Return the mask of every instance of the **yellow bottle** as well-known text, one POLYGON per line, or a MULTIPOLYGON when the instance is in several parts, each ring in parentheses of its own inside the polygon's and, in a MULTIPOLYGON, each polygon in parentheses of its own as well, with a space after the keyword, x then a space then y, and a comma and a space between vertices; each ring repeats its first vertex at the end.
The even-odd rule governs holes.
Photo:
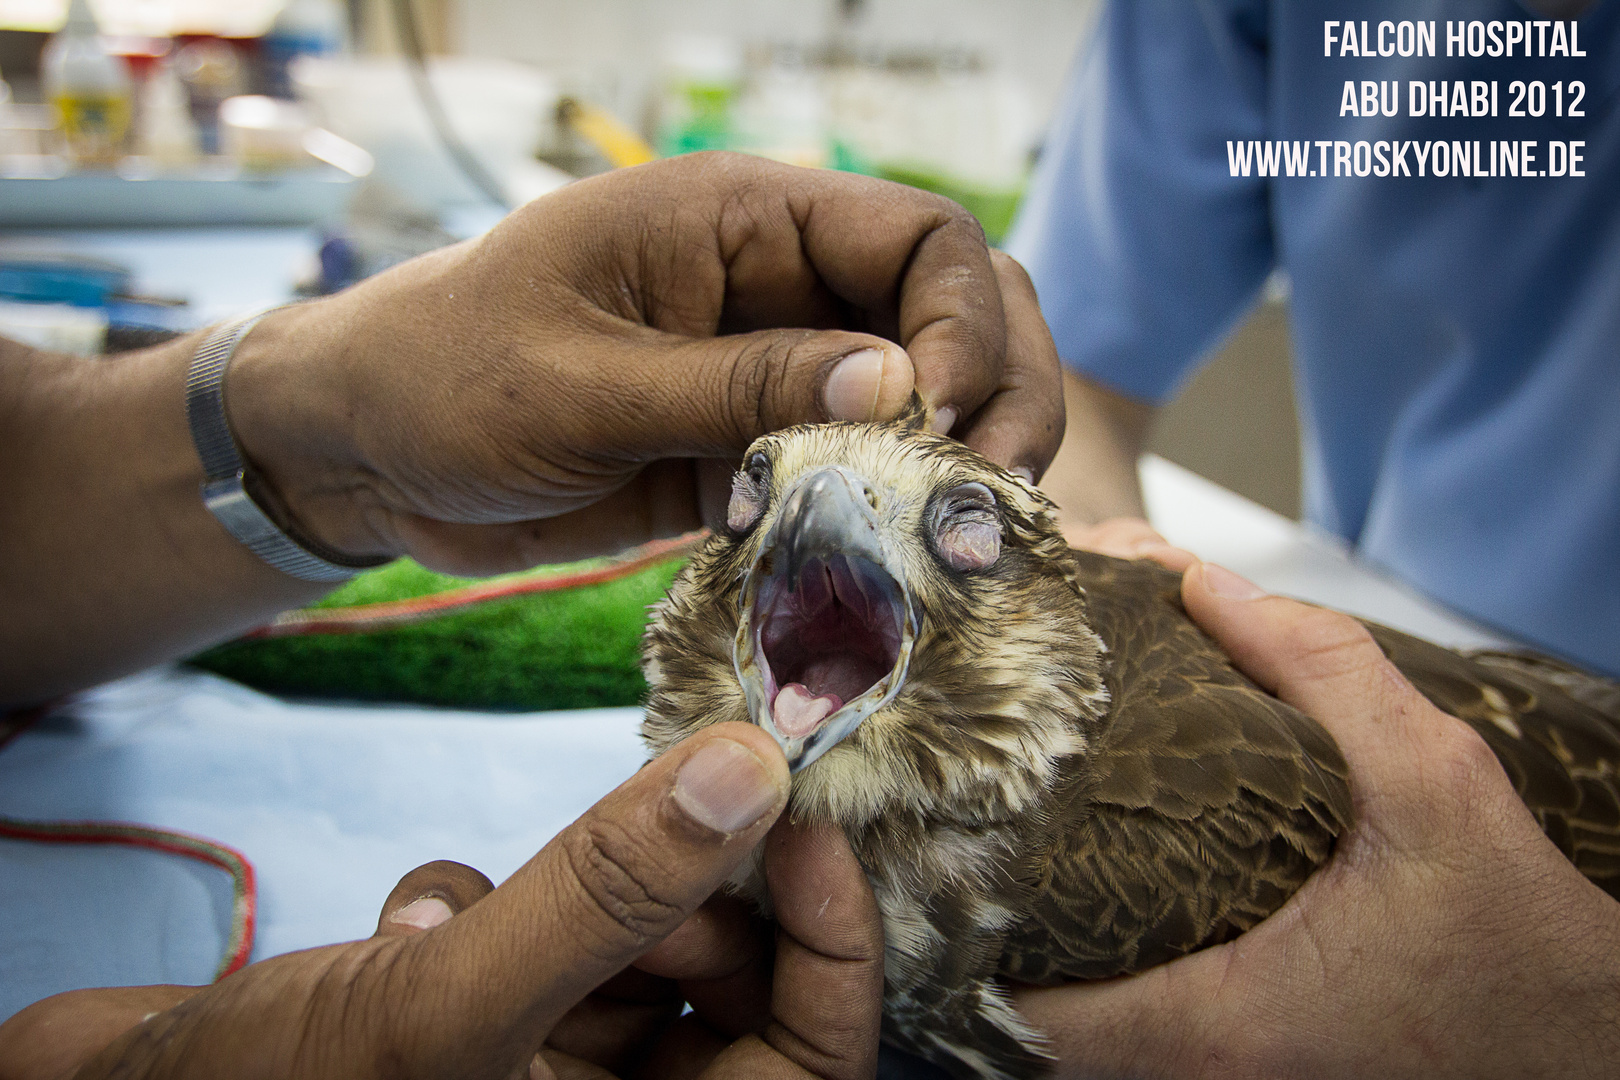
POLYGON ((48 43, 41 59, 41 73, 47 98, 54 107, 69 156, 83 166, 112 166, 123 156, 125 140, 130 128, 132 85, 124 60, 110 53, 101 41, 98 26, 86 0, 71 0, 66 24, 48 43))

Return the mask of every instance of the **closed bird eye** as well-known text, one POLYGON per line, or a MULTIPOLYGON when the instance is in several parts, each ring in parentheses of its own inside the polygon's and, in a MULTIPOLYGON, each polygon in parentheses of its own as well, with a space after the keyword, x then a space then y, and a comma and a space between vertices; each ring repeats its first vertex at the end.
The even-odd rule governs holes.
POLYGON ((758 522, 766 506, 770 477, 770 461, 764 454, 756 452, 744 463, 743 468, 733 475, 731 496, 728 506, 727 523, 729 530, 739 534, 746 532, 758 522))
POLYGON ((994 495, 984 484, 968 483, 959 486, 946 493, 940 503, 936 518, 935 545, 941 559, 952 568, 963 571, 983 569, 997 562, 1001 548, 1002 524, 994 495))

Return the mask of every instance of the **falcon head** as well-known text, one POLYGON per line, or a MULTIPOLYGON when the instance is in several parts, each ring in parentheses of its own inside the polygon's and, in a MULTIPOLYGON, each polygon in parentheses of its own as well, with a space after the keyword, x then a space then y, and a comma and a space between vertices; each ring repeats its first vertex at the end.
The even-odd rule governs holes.
POLYGON ((855 828, 894 812, 988 823, 1026 810, 1053 783, 1057 758, 1083 749, 1089 729, 1106 709, 1100 642, 1086 625, 1084 602, 1051 502, 1034 487, 953 440, 927 432, 919 409, 896 423, 801 425, 756 440, 734 479, 726 525, 700 549, 655 610, 644 641, 644 669, 651 688, 644 734, 655 754, 711 722, 748 719, 776 738, 794 771, 793 811, 855 828))

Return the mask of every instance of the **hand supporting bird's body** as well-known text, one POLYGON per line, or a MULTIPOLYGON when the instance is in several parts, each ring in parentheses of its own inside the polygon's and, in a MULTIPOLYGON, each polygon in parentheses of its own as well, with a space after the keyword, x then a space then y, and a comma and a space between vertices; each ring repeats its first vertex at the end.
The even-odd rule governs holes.
MULTIPOLYGON (((1239 934, 1275 911, 1330 854, 1351 813, 1347 768, 1331 738, 1312 720, 1253 685, 1184 614, 1177 576, 1155 565, 1069 550, 1044 495, 956 444, 925 432, 915 416, 907 423, 796 428, 756 442, 735 484, 728 528, 696 556, 656 615, 647 635, 648 743, 658 751, 712 721, 751 718, 779 740, 795 768, 791 813, 842 826, 875 888, 886 931, 885 1037, 961 1076, 1034 1076, 1046 1065, 1041 1039, 1007 1003, 1007 982, 1044 985, 1134 972, 1239 934)), ((1580 868, 1613 893, 1620 882, 1620 809, 1613 780, 1620 752, 1610 684, 1546 661, 1495 655, 1471 659, 1377 627, 1379 644, 1431 699, 1482 732, 1546 831, 1580 868)), ((745 866, 732 884, 764 905, 758 868, 745 866)))

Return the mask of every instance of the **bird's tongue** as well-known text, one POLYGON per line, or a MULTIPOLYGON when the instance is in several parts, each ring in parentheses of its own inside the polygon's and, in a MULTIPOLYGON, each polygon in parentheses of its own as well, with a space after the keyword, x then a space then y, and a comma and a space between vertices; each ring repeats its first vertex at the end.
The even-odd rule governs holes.
POLYGON ((811 734, 827 716, 841 707, 843 703, 837 695, 830 694, 815 696, 801 683, 790 683, 780 689, 773 704, 773 717, 777 730, 786 738, 796 738, 811 734))

